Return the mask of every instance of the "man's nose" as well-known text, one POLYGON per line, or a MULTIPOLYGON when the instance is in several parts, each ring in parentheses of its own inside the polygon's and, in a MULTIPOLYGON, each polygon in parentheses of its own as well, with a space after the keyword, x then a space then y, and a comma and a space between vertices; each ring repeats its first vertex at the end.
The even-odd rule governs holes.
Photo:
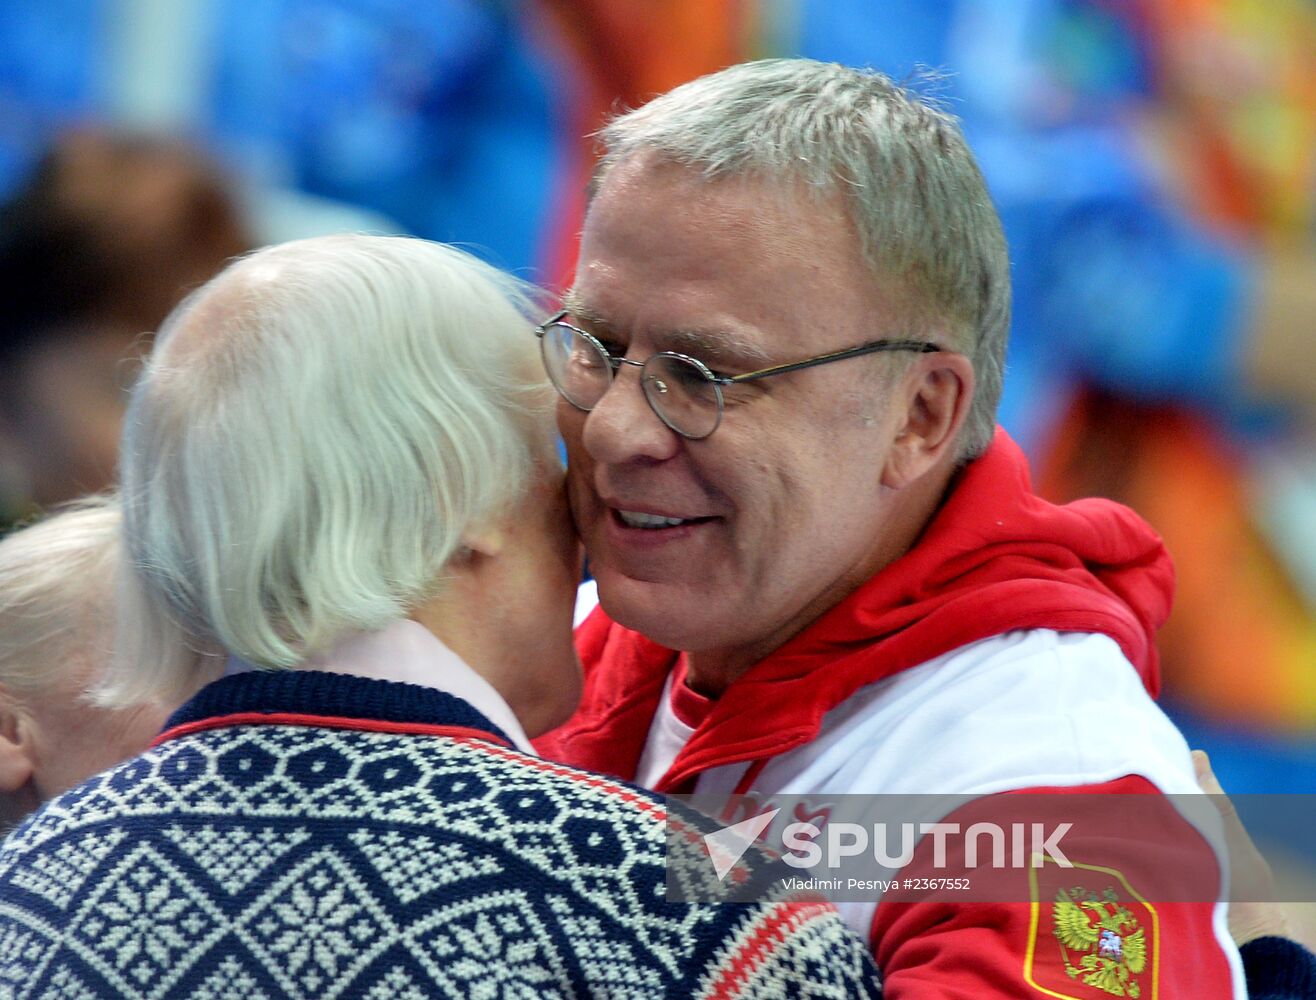
POLYGON ((633 365, 622 365, 602 397, 586 417, 582 442, 596 462, 616 464, 639 459, 662 461, 675 455, 680 446, 681 437, 665 425, 651 407, 642 389, 643 369, 633 365))

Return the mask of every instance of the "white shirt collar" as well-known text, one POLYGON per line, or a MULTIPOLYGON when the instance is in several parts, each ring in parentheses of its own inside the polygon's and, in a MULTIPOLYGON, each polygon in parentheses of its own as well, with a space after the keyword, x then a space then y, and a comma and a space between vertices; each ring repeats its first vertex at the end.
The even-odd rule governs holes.
MULTIPOLYGON (((296 668, 415 684, 443 691, 465 700, 507 735, 519 750, 531 754, 535 752, 521 725, 505 700, 494 687, 424 626, 408 619, 392 623, 379 631, 350 634, 328 649, 305 660, 296 668)), ((231 655, 226 664, 225 674, 241 673, 254 667, 231 655)))

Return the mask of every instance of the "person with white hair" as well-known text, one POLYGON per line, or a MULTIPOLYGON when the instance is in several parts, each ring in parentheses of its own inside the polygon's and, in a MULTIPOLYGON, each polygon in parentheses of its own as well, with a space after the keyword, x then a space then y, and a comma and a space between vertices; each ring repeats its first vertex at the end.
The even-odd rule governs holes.
POLYGON ((221 997, 608 997, 877 995, 872 962, 829 905, 778 897, 738 907, 664 901, 667 808, 657 795, 536 757, 528 740, 567 718, 580 692, 570 619, 582 560, 566 507, 547 385, 534 352, 526 290, 516 281, 450 247, 404 238, 336 236, 273 247, 235 263, 172 313, 130 401, 121 455, 124 530, 132 571, 121 591, 116 669, 100 691, 106 702, 189 693, 198 677, 167 636, 180 629, 192 649, 226 657, 224 673, 176 711, 152 750, 51 802, 0 849, 0 980, 23 996, 221 997))
POLYGON ((150 697, 112 709, 95 705, 89 690, 96 684, 112 652, 115 578, 120 560, 118 503, 111 495, 93 496, 19 529, 0 540, 0 832, 6 832, 45 801, 80 783, 86 778, 143 750, 158 732, 167 712, 162 701, 150 697))

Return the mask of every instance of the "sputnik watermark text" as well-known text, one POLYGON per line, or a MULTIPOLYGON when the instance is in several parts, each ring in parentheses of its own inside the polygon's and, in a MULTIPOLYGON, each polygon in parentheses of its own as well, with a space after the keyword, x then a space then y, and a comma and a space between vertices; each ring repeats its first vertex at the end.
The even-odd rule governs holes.
POLYGON ((891 824, 876 822, 869 827, 855 822, 831 821, 822 829, 810 822, 791 823, 782 832, 783 862, 795 868, 815 869, 820 863, 830 869, 840 868, 849 859, 871 855, 878 864, 888 868, 899 869, 912 862, 918 836, 931 837, 933 869, 945 870, 948 866, 948 851, 954 851, 954 867, 971 869, 986 865, 995 868, 1042 867, 1048 860, 1063 867, 1073 867, 1059 845, 1073 823, 1060 823, 1048 830, 1046 823, 1013 823, 1006 825, 988 822, 976 822, 962 829, 958 822, 899 823, 900 845, 897 853, 890 853, 891 824))

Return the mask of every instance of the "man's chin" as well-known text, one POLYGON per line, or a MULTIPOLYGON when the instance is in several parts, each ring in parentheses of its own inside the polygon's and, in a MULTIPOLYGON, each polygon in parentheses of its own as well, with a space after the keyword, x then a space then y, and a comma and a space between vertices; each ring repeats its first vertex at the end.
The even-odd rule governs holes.
POLYGON ((706 602, 700 601, 688 582, 648 581, 605 571, 596 572, 599 602, 610 619, 626 628, 639 633, 659 644, 674 649, 685 649, 695 642, 694 636, 701 628, 692 609, 707 606, 706 602))

